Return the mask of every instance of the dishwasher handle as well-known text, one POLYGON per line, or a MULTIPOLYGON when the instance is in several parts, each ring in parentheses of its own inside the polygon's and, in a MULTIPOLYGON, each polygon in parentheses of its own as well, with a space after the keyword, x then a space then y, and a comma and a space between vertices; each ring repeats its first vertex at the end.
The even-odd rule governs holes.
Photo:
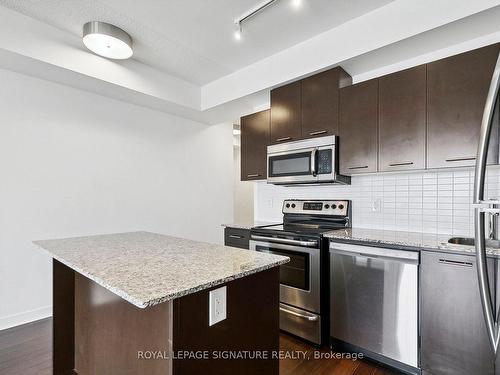
POLYGON ((362 257, 374 259, 387 259, 401 262, 417 264, 419 263, 419 252, 417 251, 393 249, 389 248, 347 244, 341 243, 332 243, 330 245, 330 253, 358 257, 362 257))

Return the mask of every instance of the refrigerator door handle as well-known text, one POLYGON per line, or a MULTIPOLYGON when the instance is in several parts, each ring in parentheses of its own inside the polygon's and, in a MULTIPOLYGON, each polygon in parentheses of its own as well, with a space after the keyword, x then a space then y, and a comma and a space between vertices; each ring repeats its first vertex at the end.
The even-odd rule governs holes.
POLYGON ((480 297, 490 343, 491 343, 494 353, 496 354, 498 350, 500 339, 500 334, 499 323, 495 315, 495 310, 492 298, 487 269, 486 258, 485 233, 485 214, 486 213, 475 207, 475 233, 476 239, 475 243, 476 251, 476 262, 478 279, 479 285, 480 297))
POLYGON ((499 56, 494 71, 487 96, 482 119, 476 159, 473 203, 474 207, 475 245, 477 265, 477 271, 481 303, 486 324, 489 340, 496 355, 499 346, 500 336, 499 323, 496 316, 488 276, 486 260, 485 229, 485 220, 486 210, 480 206, 488 205, 484 198, 485 175, 487 160, 487 151, 491 133, 493 113, 499 89, 500 81, 500 54, 499 56))

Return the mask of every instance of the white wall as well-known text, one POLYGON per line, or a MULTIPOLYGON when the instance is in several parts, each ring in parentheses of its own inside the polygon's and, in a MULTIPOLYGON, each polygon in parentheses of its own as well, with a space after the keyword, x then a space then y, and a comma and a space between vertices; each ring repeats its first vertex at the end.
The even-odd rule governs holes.
POLYGON ((4 70, 0 71, 0 329, 49 315, 51 311, 51 260, 31 244, 31 240, 139 230, 146 230, 212 242, 222 242, 222 223, 232 221, 233 157, 232 124, 211 127, 82 91, 4 70))
MULTIPOLYGON (((338 185, 298 187, 286 187, 270 185, 263 182, 255 185, 255 209, 256 221, 278 221, 282 219, 281 209, 283 200, 288 198, 307 199, 352 199, 353 219, 352 227, 446 234, 461 236, 474 236, 473 219, 472 194, 474 173, 471 167, 467 169, 448 169, 407 173, 384 173, 353 176, 351 185, 344 186, 338 185)), ((500 169, 496 167, 489 167, 487 173, 486 198, 500 198, 500 169)))

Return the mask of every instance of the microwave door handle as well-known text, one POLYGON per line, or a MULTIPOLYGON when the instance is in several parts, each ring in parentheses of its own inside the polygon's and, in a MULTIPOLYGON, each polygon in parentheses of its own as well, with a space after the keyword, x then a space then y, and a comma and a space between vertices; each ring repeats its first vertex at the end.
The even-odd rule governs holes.
POLYGON ((312 150, 311 157, 311 163, 310 167, 311 171, 311 175, 314 177, 316 177, 317 173, 316 168, 316 162, 317 148, 315 148, 312 150))

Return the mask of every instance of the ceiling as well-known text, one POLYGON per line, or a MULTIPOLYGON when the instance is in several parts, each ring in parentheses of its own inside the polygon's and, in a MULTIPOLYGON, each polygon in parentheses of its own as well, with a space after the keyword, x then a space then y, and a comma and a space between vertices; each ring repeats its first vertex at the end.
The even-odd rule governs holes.
POLYGON ((279 0, 243 25, 243 39, 239 41, 234 40, 234 20, 261 3, 260 0, 64 0, 0 0, 0 4, 75 35, 81 35, 83 24, 90 20, 99 20, 115 24, 128 32, 134 38, 134 59, 195 84, 202 85, 222 77, 304 41, 314 36, 392 2, 392 0, 303 0, 300 9, 293 8, 290 0, 279 0))

